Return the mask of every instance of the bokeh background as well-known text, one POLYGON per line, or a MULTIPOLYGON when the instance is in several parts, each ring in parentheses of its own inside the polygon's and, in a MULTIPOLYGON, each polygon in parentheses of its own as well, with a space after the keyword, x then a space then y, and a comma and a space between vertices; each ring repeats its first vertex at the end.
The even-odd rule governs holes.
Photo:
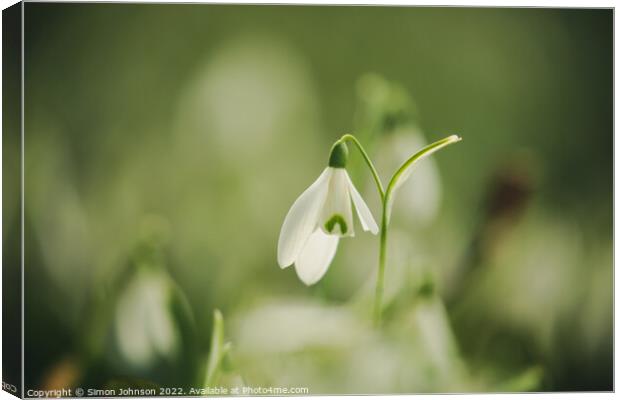
MULTIPOLYGON (((207 384, 261 386, 307 387, 311 394, 612 390, 613 257, 612 252, 612 10, 191 5, 49 4, 25 3, 25 237, 26 241, 25 348, 26 388, 91 387, 200 387, 207 384), (370 325, 379 239, 358 229, 356 238, 343 240, 329 272, 316 286, 304 287, 292 269, 279 270, 275 258, 280 224, 293 201, 324 169, 332 142, 348 131, 358 135, 386 180, 405 158, 424 144, 457 132, 465 140, 422 162, 397 197, 389 239, 385 323, 379 331, 370 325), (207 366, 210 352, 216 362, 219 339, 231 343, 215 372, 207 366), (214 337, 214 309, 222 310, 223 337, 214 337)), ((353 149, 349 173, 379 219, 378 197, 359 155, 353 149)), ((17 204, 4 208, 3 240, 18 232, 17 204)))

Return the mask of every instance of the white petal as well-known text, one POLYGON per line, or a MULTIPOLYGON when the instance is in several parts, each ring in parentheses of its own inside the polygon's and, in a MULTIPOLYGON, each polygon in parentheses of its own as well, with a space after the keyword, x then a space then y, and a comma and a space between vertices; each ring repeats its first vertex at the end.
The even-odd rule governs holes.
POLYGON ((372 214, 367 205, 359 193, 352 182, 347 173, 346 176, 347 179, 350 193, 352 199, 359 218, 364 231, 370 231, 371 233, 376 235, 378 233, 379 229, 376 223, 372 214))
POLYGON ((354 228, 353 224, 351 200, 348 186, 346 169, 341 168, 330 168, 333 172, 329 182, 327 195, 318 223, 326 234, 335 234, 341 236, 354 236, 354 228))
POLYGON ((304 246, 295 263, 295 269, 300 279, 307 285, 312 285, 322 278, 326 272, 336 252, 339 239, 337 235, 327 235, 320 229, 316 229, 308 239, 304 246))
POLYGON ((281 268, 285 268, 293 264, 304 244, 316 226, 319 213, 324 203, 328 188, 328 184, 332 173, 332 168, 326 168, 314 183, 299 196, 290 209, 286 216, 280 232, 277 253, 278 263, 281 268))

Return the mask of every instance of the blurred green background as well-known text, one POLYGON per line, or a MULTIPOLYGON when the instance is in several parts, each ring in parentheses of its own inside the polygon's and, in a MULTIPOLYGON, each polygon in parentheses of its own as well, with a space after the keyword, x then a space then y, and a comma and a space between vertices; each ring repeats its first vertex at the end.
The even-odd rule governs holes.
MULTIPOLYGON (((524 391, 612 390, 612 141, 612 10, 182 5, 58 4, 25 3, 25 88, 26 388, 203 385, 216 308, 223 312, 226 340, 233 344, 218 372, 218 385, 306 386, 311 394, 524 391), (379 239, 358 229, 356 238, 344 240, 327 275, 316 286, 304 287, 292 269, 279 270, 275 258, 280 226, 293 200, 322 172, 332 142, 349 131, 362 140, 385 180, 406 157, 424 144, 457 132, 465 140, 423 162, 397 198, 389 240, 385 324, 379 331, 369 324, 379 239)), ((379 219, 378 197, 358 154, 352 149, 351 176, 379 219)), ((18 230, 17 203, 8 208, 3 238, 18 230)))

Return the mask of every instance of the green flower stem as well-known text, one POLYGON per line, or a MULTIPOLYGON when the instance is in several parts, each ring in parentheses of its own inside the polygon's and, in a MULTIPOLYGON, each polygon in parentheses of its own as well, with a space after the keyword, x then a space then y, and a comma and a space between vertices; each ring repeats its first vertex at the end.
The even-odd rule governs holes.
POLYGON ((373 164, 365 150, 361 144, 356 137, 350 134, 346 134, 341 137, 339 141, 349 141, 355 144, 358 149, 362 155, 372 174, 374 179, 382 202, 384 201, 385 194, 382 183, 376 169, 373 164))
POLYGON ((376 169, 360 142, 352 134, 345 134, 340 138, 338 142, 342 142, 347 140, 353 142, 361 153, 373 176, 382 202, 382 214, 380 230, 380 237, 379 260, 374 307, 374 324, 378 327, 381 323, 385 268, 387 255, 387 242, 388 220, 390 212, 389 208, 391 203, 390 200, 394 191, 398 186, 399 180, 403 178, 406 171, 417 161, 448 145, 458 142, 462 139, 455 135, 450 136, 433 143, 423 148, 405 161, 395 173, 390 180, 386 190, 384 189, 376 169))
POLYGON ((350 134, 346 134, 341 137, 339 141, 349 141, 355 144, 364 159, 372 174, 381 200, 382 208, 382 215, 380 231, 379 267, 378 271, 374 310, 374 321, 376 326, 379 326, 381 317, 381 299, 383 294, 386 253, 387 235, 387 221, 386 208, 387 204, 382 182, 375 167, 367 153, 356 137, 350 134))
POLYGON ((387 248, 387 218, 386 207, 387 203, 384 199, 382 207, 382 215, 380 231, 379 265, 378 267, 377 280, 375 292, 374 313, 374 323, 376 327, 379 327, 381 323, 382 306, 381 302, 382 302, 384 283, 384 277, 387 248))

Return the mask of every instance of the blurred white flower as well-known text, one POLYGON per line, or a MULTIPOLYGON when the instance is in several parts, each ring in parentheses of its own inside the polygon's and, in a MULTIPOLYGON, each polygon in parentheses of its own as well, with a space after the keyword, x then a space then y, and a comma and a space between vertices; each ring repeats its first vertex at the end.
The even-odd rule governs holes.
POLYGON ((340 393, 413 393, 445 391, 471 391, 475 387, 468 381, 467 370, 462 359, 445 311, 438 297, 417 299, 415 303, 400 313, 398 323, 390 324, 389 329, 377 330, 369 323, 366 309, 347 304, 341 305, 327 304, 316 299, 288 297, 280 297, 258 302, 231 318, 231 334, 238 362, 243 365, 247 378, 257 382, 268 382, 275 386, 307 386, 313 395, 340 393))
POLYGON ((354 236, 352 209, 351 201, 353 202, 363 229, 374 234, 378 234, 378 227, 368 207, 350 179, 344 167, 346 160, 346 146, 341 143, 333 147, 330 164, 319 177, 295 202, 289 211, 282 226, 278 243, 278 263, 282 269, 294 264, 299 278, 307 285, 313 285, 325 274, 335 254, 340 237, 354 236))
POLYGON ((363 319, 359 319, 350 309, 344 306, 328 306, 310 300, 291 298, 279 298, 259 304, 244 312, 234 321, 233 326, 235 345, 241 353, 262 356, 275 353, 279 355, 286 353, 298 353, 308 349, 320 349, 335 350, 339 348, 356 348, 355 343, 361 340, 365 340, 369 333, 363 319), (316 324, 318 320, 324 321, 320 324, 316 324))
MULTIPOLYGON (((408 183, 399 188, 401 200, 395 206, 395 211, 399 217, 406 219, 407 226, 426 226, 433 221, 438 213, 439 206, 441 202, 441 180, 436 161, 429 157, 423 162, 415 165, 416 172, 410 176, 408 183)), ((391 171, 395 169, 414 152, 428 143, 419 129, 413 125, 406 125, 395 130, 382 138, 377 157, 377 164, 381 170, 391 171)))
MULTIPOLYGON (((188 144, 204 149, 204 140, 224 155, 233 154, 244 157, 255 157, 260 159, 274 148, 274 143, 294 129, 301 127, 316 127, 318 105, 311 75, 305 58, 283 38, 266 35, 240 35, 205 53, 205 62, 188 81, 179 105, 179 124, 176 128, 188 144)), ((295 135, 297 140, 303 137, 295 135)))
POLYGON ((116 339, 121 353, 127 362, 134 367, 141 368, 149 367, 157 357, 169 358, 175 355, 179 346, 180 334, 171 314, 170 307, 171 286, 166 276, 154 271, 145 268, 141 268, 125 290, 118 302, 116 316, 115 327, 116 339))

